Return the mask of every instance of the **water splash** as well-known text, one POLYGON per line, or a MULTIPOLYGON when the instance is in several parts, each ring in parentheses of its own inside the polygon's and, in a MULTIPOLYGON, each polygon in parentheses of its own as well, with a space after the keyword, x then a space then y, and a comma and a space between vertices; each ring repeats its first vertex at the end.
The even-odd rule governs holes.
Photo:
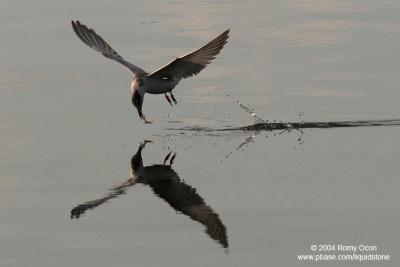
POLYGON ((298 116, 300 120, 300 123, 304 123, 304 118, 303 117, 305 113, 304 112, 300 112, 299 111, 298 116))
POLYGON ((237 100, 228 94, 226 96, 231 98, 231 100, 238 104, 240 108, 241 107, 247 113, 251 115, 255 122, 256 123, 268 123, 268 120, 265 120, 257 115, 254 108, 250 108, 250 107, 243 104, 242 104, 240 100, 237 100))

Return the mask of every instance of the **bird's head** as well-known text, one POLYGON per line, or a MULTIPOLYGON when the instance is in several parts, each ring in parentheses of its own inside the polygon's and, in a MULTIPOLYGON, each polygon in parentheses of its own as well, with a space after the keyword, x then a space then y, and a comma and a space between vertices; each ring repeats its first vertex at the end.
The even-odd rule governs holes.
POLYGON ((132 96, 132 103, 138 111, 138 113, 141 119, 144 119, 143 112, 142 114, 143 97, 144 95, 139 92, 139 90, 134 90, 132 96))
POLYGON ((132 94, 132 103, 136 108, 141 119, 146 123, 151 123, 151 121, 148 121, 142 112, 142 108, 145 91, 143 87, 144 81, 143 82, 143 77, 139 76, 137 76, 132 82, 131 88, 132 94))

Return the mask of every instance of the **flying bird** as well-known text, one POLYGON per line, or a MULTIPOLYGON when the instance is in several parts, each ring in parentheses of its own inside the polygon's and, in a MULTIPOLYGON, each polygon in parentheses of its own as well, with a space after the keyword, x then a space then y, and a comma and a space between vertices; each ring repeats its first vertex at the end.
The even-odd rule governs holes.
POLYGON ((202 70, 218 55, 226 43, 229 36, 229 30, 225 31, 207 44, 196 50, 173 60, 166 65, 153 72, 149 73, 137 66, 127 61, 120 55, 100 36, 93 30, 78 21, 71 21, 73 30, 84 43, 93 49, 99 52, 105 57, 113 60, 121 64, 130 70, 133 74, 133 78, 131 84, 132 98, 132 103, 136 108, 141 119, 146 123, 151 123, 151 121, 147 120, 142 111, 144 96, 146 93, 153 94, 164 94, 167 101, 172 105, 172 101, 177 104, 176 98, 171 92, 181 80, 198 74, 202 70))

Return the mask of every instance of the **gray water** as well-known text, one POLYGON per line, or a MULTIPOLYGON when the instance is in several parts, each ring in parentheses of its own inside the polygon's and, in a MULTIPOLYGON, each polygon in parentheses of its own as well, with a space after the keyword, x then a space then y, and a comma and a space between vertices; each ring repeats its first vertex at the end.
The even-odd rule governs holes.
MULTIPOLYGON (((311 244, 376 245, 378 254, 391 254, 390 262, 371 262, 375 265, 399 265, 399 185, 400 127, 394 125, 313 129, 292 126, 315 122, 399 121, 400 96, 400 1, 101 1, 21 1, 2 1, 0 11, 1 53, 0 58, 0 266, 307 266, 311 263, 298 261, 297 254, 311 254, 311 244), (125 58, 150 71, 207 42, 227 28, 231 29, 230 39, 223 51, 199 76, 183 81, 174 91, 179 105, 171 107, 162 96, 145 96, 144 113, 155 122, 147 126, 140 121, 130 101, 130 75, 124 68, 89 49, 74 34, 70 25, 71 19, 78 19, 92 27, 125 58), (161 165, 169 152, 176 155, 169 171, 175 182, 159 185, 139 183, 115 190, 130 178, 131 160, 144 140, 153 140, 142 151, 143 166, 161 165), (169 203, 161 191, 174 186, 188 189, 201 205, 213 219, 211 223, 197 218, 183 205, 169 203), (264 121, 288 126, 277 129, 248 127, 255 124, 255 118, 235 102, 240 102, 264 121), (90 207, 78 218, 70 219, 73 208, 107 197, 106 201, 90 207), (207 232, 207 225, 218 226, 219 239, 207 232)), ((357 262, 319 262, 324 266, 352 265, 357 262)))

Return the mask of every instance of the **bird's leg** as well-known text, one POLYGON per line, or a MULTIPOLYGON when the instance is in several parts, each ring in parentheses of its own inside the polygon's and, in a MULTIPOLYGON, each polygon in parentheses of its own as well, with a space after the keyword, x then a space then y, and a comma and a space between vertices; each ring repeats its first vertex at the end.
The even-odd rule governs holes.
POLYGON ((172 104, 171 100, 167 94, 166 92, 165 95, 167 101, 168 101, 171 106, 172 106, 172 104))
POLYGON ((176 106, 177 102, 177 101, 172 93, 172 91, 170 91, 170 95, 172 99, 176 106))
POLYGON ((164 160, 163 165, 165 165, 170 156, 172 152, 171 150, 165 157, 164 160))
POLYGON ((170 161, 170 167, 174 162, 174 160, 177 155, 176 151, 171 158, 170 161))

